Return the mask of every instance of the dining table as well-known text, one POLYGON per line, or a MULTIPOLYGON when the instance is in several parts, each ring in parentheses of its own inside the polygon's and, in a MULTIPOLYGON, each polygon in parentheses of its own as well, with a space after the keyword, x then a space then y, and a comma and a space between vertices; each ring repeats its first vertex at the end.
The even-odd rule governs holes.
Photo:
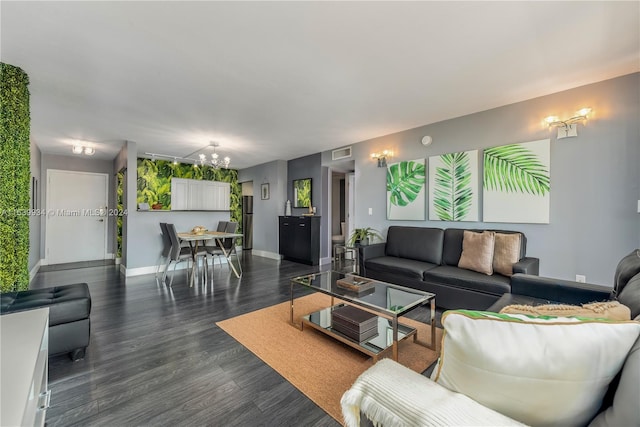
POLYGON ((192 286, 196 276, 198 247, 199 249, 200 243, 204 244, 207 240, 215 240, 218 245, 236 277, 241 279, 242 273, 242 269, 235 243, 235 239, 244 236, 241 234, 216 231, 206 231, 203 233, 195 233, 190 231, 177 233, 180 240, 188 242, 191 250, 192 260, 192 270, 190 286, 192 286), (234 243, 229 250, 224 248, 223 241, 228 238, 234 239, 234 243), (234 254, 237 264, 233 264, 232 257, 234 254))

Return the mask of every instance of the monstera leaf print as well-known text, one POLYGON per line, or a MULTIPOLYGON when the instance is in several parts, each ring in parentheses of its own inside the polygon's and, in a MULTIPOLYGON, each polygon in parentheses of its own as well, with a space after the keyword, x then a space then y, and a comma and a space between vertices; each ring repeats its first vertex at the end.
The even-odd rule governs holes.
POLYGON ((390 204, 401 207, 406 206, 415 201, 418 195, 424 186, 426 178, 425 175, 425 168, 424 164, 416 161, 404 161, 389 165, 387 172, 387 191, 389 195, 390 204))
POLYGON ((473 190, 471 186, 471 179, 472 175, 470 167, 470 160, 467 152, 461 152, 441 155, 440 160, 444 163, 444 167, 436 167, 435 171, 434 194, 433 205, 437 215, 440 220, 451 221, 462 221, 469 213, 472 205, 473 197, 473 190))
POLYGON ((526 193, 543 196, 550 191, 550 184, 549 171, 533 152, 519 144, 512 144, 486 149, 484 153, 484 188, 495 191, 526 193))

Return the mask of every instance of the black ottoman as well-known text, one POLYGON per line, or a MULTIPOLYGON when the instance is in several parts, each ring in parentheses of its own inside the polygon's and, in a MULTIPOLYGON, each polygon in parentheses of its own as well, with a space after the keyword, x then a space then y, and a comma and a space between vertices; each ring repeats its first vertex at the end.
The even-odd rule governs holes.
POLYGON ((49 356, 68 353, 73 361, 84 358, 86 348, 89 344, 90 332, 90 323, 91 299, 87 283, 78 283, 69 285, 0 294, 0 310, 2 314, 37 308, 49 307, 49 356))

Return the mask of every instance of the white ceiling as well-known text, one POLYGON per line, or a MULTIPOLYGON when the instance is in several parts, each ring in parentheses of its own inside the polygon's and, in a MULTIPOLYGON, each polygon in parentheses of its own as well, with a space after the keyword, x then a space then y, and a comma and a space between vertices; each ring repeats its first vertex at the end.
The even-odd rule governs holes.
POLYGON ((219 154, 232 156, 232 167, 239 169, 277 159, 292 159, 383 135, 611 78, 640 70, 640 2, 159 2, 1 2, 1 61, 23 68, 30 76, 32 138, 44 153, 70 155, 70 147, 77 138, 94 142, 98 158, 113 159, 125 140, 136 141, 139 153, 150 152, 184 156, 214 141, 220 142, 219 154))

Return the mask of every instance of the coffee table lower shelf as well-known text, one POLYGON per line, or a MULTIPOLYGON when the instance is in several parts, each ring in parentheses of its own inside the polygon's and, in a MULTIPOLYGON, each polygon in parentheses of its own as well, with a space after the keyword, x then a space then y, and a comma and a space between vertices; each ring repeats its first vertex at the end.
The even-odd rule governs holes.
MULTIPOLYGON (((331 313, 333 309, 342 306, 342 304, 327 308, 302 316, 301 320, 303 325, 307 325, 371 357, 375 360, 385 351, 389 349, 393 346, 393 330, 391 320, 377 315, 378 325, 378 334, 361 342, 359 342, 333 329, 331 325, 331 313)), ((414 335, 418 332, 415 328, 402 324, 398 324, 398 343, 403 340, 414 335)))

